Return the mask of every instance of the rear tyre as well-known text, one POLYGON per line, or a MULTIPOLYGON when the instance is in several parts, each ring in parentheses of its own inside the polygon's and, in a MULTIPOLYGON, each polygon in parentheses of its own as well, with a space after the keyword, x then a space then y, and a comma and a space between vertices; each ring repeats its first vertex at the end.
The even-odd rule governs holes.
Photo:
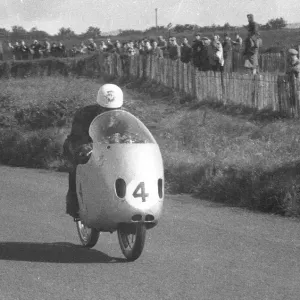
POLYGON ((84 247, 91 248, 95 246, 98 241, 98 240, 100 233, 100 232, 93 228, 89 228, 89 227, 85 225, 80 221, 80 220, 76 222, 76 225, 79 237, 81 242, 84 247))
POLYGON ((123 254, 127 259, 129 261, 133 261, 140 257, 144 247, 146 235, 146 228, 145 224, 141 223, 137 223, 133 224, 120 224, 117 230, 120 247, 123 254))

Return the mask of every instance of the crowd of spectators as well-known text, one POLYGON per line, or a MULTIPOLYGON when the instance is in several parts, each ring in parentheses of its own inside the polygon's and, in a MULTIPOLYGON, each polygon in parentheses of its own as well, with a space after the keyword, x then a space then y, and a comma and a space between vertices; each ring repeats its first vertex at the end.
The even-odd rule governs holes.
POLYGON ((141 40, 129 41, 122 41, 117 40, 113 42, 109 38, 104 41, 100 41, 98 46, 93 39, 89 39, 87 43, 82 42, 79 46, 75 45, 70 49, 66 50, 66 47, 60 42, 50 44, 46 38, 42 44, 36 40, 28 47, 24 41, 18 42, 14 45, 9 44, 10 47, 16 60, 20 59, 24 60, 29 59, 30 53, 33 59, 52 56, 57 57, 63 57, 70 56, 74 57, 96 51, 101 51, 111 53, 117 53, 123 56, 130 56, 138 54, 142 55, 146 55, 150 54, 160 58, 168 58, 172 60, 180 60, 184 63, 191 63, 202 71, 212 70, 215 71, 224 71, 228 72, 232 71, 232 55, 233 51, 242 52, 245 58, 245 67, 256 72, 258 64, 258 51, 260 39, 257 23, 254 22, 253 14, 246 15, 249 23, 248 28, 248 35, 244 42, 237 32, 232 38, 229 33, 225 33, 222 38, 217 34, 213 33, 211 37, 202 37, 200 33, 196 33, 191 45, 188 37, 184 37, 180 40, 173 36, 166 39, 161 35, 156 39, 149 39, 145 38, 141 40))

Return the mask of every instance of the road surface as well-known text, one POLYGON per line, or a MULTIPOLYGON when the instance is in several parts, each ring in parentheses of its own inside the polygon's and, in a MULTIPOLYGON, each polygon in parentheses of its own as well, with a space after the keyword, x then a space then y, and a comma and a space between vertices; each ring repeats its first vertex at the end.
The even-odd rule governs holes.
POLYGON ((103 233, 94 249, 88 250, 80 247, 74 222, 64 212, 64 196, 66 192, 67 174, 47 171, 5 167, 1 166, 0 171, 1 210, 0 253, 0 299, 39 299, 80 299, 99 300, 126 299, 130 300, 183 299, 259 299, 300 299, 300 221, 251 212, 198 200, 185 195, 166 196, 163 216, 158 226, 148 232, 145 249, 138 261, 128 263, 123 258, 117 239, 117 234, 103 233))

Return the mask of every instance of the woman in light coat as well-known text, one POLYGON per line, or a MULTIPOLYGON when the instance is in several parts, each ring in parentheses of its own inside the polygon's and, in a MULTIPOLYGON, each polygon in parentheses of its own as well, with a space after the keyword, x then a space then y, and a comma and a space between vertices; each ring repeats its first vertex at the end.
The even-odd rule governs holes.
POLYGON ((221 71, 223 70, 224 62, 223 49, 222 45, 220 41, 220 37, 218 35, 214 34, 213 35, 212 41, 208 47, 208 54, 209 58, 210 66, 213 71, 221 71))

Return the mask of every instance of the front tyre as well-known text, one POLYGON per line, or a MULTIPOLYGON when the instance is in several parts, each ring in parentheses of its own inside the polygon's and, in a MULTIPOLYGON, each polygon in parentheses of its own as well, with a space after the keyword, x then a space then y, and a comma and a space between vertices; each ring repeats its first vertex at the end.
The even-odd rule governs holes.
POLYGON ((90 228, 85 225, 84 225, 80 220, 76 222, 76 225, 79 237, 81 242, 84 247, 91 248, 95 246, 98 240, 100 232, 93 228, 90 228))
POLYGON ((144 247, 146 234, 146 228, 145 224, 141 223, 136 223, 132 224, 120 224, 117 230, 120 247, 123 254, 127 259, 129 261, 133 261, 140 257, 144 247))

